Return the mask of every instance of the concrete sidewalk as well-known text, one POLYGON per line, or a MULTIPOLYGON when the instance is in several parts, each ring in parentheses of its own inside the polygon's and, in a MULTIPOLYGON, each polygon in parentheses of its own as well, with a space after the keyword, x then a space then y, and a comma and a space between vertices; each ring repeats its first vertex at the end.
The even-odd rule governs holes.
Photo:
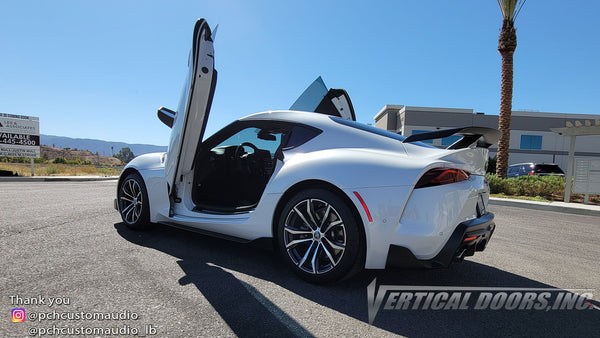
POLYGON ((116 176, 32 176, 0 176, 0 182, 42 182, 65 181, 73 181, 77 182, 90 181, 97 181, 116 180, 120 177, 116 176))
POLYGON ((580 203, 569 203, 553 201, 554 202, 544 202, 524 200, 500 198, 490 197, 489 205, 495 205, 517 207, 539 210, 546 211, 554 211, 558 212, 576 214, 594 216, 600 216, 600 206, 596 205, 588 205, 580 203))

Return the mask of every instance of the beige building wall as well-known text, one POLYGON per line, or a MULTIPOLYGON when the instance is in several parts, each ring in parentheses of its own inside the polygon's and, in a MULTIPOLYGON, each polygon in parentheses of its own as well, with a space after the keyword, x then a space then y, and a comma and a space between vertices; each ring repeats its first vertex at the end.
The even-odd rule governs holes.
MULTIPOLYGON (((569 148, 569 139, 553 132, 549 129, 565 127, 567 122, 571 123, 589 121, 593 124, 600 119, 600 115, 554 113, 522 111, 512 111, 509 164, 528 162, 549 163, 557 163, 565 172, 567 165, 567 155, 569 148), (534 149, 529 149, 532 143, 527 141, 535 138, 534 149)), ((472 109, 442 108, 436 107, 419 107, 399 105, 385 105, 374 117, 376 127, 404 135, 409 136, 416 132, 430 131, 467 126, 477 126, 497 128, 498 124, 498 116, 474 112, 472 109)), ((575 150, 578 157, 600 157, 600 136, 581 136, 577 138, 575 150)), ((436 146, 443 147, 443 140, 438 139, 431 143, 436 146)), ((490 147, 490 155, 495 157, 497 144, 490 147)))

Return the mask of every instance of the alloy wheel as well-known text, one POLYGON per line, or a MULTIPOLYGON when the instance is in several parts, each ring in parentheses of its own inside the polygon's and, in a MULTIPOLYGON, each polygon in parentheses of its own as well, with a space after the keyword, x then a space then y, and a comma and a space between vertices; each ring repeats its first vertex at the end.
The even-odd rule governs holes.
POLYGON ((129 224, 135 224, 139 219, 143 209, 143 195, 141 186, 137 181, 131 178, 124 182, 121 187, 119 197, 120 209, 123 220, 129 224))
POLYGON ((284 239, 285 249, 295 265, 302 270, 313 275, 326 273, 336 267, 340 262, 346 250, 346 229, 343 221, 338 212, 331 204, 319 199, 304 199, 298 203, 289 211, 285 221, 284 230, 284 239))

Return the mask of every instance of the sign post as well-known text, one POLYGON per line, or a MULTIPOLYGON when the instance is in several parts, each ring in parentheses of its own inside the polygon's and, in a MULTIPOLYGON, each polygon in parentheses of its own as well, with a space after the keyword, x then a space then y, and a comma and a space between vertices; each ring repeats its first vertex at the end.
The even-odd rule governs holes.
POLYGON ((40 157, 40 146, 39 123, 39 118, 31 116, 7 114, 8 113, 0 113, 0 157, 29 157, 31 162, 31 175, 34 176, 34 158, 40 157))

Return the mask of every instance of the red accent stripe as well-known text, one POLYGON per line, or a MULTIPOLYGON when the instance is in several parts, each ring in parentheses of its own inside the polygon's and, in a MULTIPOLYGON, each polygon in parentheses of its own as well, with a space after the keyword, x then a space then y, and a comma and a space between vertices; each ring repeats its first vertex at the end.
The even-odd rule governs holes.
POLYGON ((473 236, 475 237, 470 237, 466 238, 463 240, 464 242, 469 241, 476 239, 477 239, 478 236, 473 236))
POLYGON ((366 204, 363 199, 358 192, 354 191, 355 196, 358 198, 364 209, 367 215, 369 222, 371 222, 373 221, 369 210, 366 204))

